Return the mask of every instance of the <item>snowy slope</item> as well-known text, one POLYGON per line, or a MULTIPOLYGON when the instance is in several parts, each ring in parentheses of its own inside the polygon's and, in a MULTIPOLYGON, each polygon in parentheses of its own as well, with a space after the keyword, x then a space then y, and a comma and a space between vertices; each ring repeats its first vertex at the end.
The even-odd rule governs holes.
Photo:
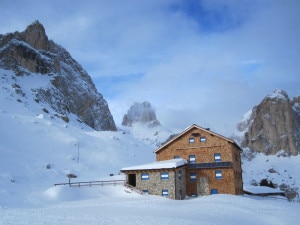
MULTIPOLYGON (((299 172, 300 168, 300 155, 296 156, 283 157, 279 154, 271 156, 267 156, 262 153, 255 153, 253 159, 249 160, 244 158, 242 166, 243 170, 243 177, 244 185, 250 185, 255 182, 259 184, 262 179, 267 179, 275 184, 279 186, 285 184, 291 187, 298 188, 300 191, 300 176, 299 172)), ((247 151, 247 149, 244 150, 247 151)))
MULTIPOLYGON (((64 182, 68 181, 66 174, 72 173, 76 175, 78 181, 93 180, 98 180, 111 174, 119 174, 120 168, 140 163, 145 163, 155 160, 152 147, 142 142, 123 132, 97 132, 79 122, 75 116, 71 119, 69 123, 64 122, 61 118, 54 116, 52 112, 43 112, 41 106, 29 98, 18 101, 18 95, 3 85, 0 95, 0 132, 1 136, 0 149, 0 206, 18 206, 30 204, 30 195, 35 192, 39 192, 47 189, 55 183, 64 182)), ((26 81, 22 82, 26 87, 26 81)))
POLYGON ((138 140, 142 141, 156 148, 159 146, 169 138, 169 136, 175 133, 173 132, 162 125, 153 126, 149 126, 149 124, 147 123, 142 123, 136 122, 138 123, 133 123, 131 127, 121 125, 120 128, 122 130, 128 134, 132 136, 138 140))

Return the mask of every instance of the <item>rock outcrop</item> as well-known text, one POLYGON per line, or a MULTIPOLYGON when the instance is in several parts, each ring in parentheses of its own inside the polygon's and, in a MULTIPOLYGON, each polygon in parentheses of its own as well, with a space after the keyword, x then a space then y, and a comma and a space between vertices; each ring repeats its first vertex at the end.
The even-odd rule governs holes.
POLYGON ((290 100, 286 92, 282 90, 277 90, 264 98, 261 103, 253 108, 252 111, 245 120, 239 123, 237 127, 239 131, 244 132, 244 136, 241 143, 242 147, 248 147, 253 150, 258 152, 262 152, 267 155, 273 155, 281 151, 288 155, 296 155, 300 153, 300 97, 296 97, 290 100))
POLYGON ((82 121, 96 130, 116 130, 116 126, 107 104, 104 98, 97 90, 92 80, 88 74, 79 63, 74 60, 71 56, 63 47, 48 39, 44 27, 39 21, 36 21, 28 26, 24 32, 15 32, 4 35, 0 35, 0 67, 5 69, 14 71, 16 76, 26 76, 33 75, 32 82, 34 82, 36 76, 48 76, 50 81, 49 85, 43 85, 43 87, 31 89, 35 96, 35 101, 46 103, 58 113, 67 115, 71 113, 76 115, 82 121))
POLYGON ((160 125, 160 123, 156 118, 155 110, 154 110, 149 102, 146 101, 142 103, 134 103, 130 108, 127 113, 123 117, 122 125, 131 127, 134 123, 137 123, 146 124, 150 126, 155 126, 160 125))

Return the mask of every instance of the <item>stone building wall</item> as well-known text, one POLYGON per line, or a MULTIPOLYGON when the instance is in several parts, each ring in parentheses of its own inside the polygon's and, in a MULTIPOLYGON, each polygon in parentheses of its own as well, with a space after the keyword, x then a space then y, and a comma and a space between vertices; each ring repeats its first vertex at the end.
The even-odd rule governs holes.
POLYGON ((169 195, 168 197, 172 199, 175 199, 175 171, 173 170, 169 170, 165 169, 167 170, 156 170, 138 171, 136 175, 136 188, 140 190, 148 190, 148 193, 152 195, 157 195, 162 196, 162 190, 168 190, 169 195), (168 172, 170 177, 166 180, 162 180, 161 177, 161 172, 168 172), (149 180, 142 180, 142 173, 148 173, 149 175, 149 180))

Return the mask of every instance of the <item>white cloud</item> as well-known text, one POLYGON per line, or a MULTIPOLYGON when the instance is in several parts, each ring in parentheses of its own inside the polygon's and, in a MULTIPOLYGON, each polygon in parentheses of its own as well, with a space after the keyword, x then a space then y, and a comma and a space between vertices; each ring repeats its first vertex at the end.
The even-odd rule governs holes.
POLYGON ((92 76, 99 90, 108 101, 116 121, 121 121, 123 115, 134 101, 148 100, 157 108, 158 118, 162 123, 174 127, 184 128, 192 123, 213 128, 218 132, 230 133, 238 119, 265 96, 277 88, 284 88, 290 96, 299 95, 300 45, 300 26, 299 1, 233 1, 210 0, 196 1, 140 1, 89 1, 17 1, 13 4, 8 1, 0 8, 0 29, 2 33, 25 29, 26 25, 38 18, 44 25, 49 37, 66 48, 72 55, 92 76))

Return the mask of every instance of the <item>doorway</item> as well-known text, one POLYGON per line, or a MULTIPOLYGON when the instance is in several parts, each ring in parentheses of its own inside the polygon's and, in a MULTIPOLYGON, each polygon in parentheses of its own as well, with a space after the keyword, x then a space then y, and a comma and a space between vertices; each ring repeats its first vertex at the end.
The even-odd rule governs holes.
POLYGON ((128 184, 134 187, 136 187, 136 174, 128 174, 128 184))
POLYGON ((208 182, 208 178, 206 177, 200 177, 199 180, 197 193, 198 191, 197 195, 209 195, 210 193, 209 185, 208 182))

